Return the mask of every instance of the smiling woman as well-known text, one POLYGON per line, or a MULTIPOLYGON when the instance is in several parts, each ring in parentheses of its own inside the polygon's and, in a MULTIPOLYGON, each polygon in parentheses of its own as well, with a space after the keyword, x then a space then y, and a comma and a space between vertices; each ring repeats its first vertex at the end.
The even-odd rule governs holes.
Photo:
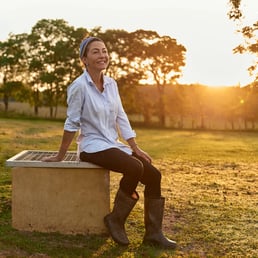
MULTIPOLYGON (((104 74, 109 62, 108 52, 105 43, 99 38, 90 36, 83 39, 80 45, 79 55, 84 67, 83 73, 74 80, 67 89, 67 117, 64 124, 63 135, 58 152, 51 156, 43 158, 42 161, 47 162, 59 162, 63 161, 76 133, 79 132, 77 140, 78 146, 78 159, 83 162, 89 162, 105 169, 113 171, 122 175, 115 198, 112 212, 108 213, 103 219, 108 231, 113 239, 117 244, 125 246, 129 245, 129 241, 125 227, 125 223, 132 210, 139 199, 139 195, 136 190, 140 181, 144 186, 144 211, 145 233, 143 237, 143 243, 147 245, 153 245, 167 249, 176 249, 176 242, 165 237, 162 232, 162 225, 165 203, 165 199, 161 193, 161 174, 159 170, 152 165, 152 161, 150 156, 137 145, 136 140, 136 133, 132 128, 121 101, 116 81, 111 77, 104 74)), ((96 194, 93 190, 92 195, 96 194)))

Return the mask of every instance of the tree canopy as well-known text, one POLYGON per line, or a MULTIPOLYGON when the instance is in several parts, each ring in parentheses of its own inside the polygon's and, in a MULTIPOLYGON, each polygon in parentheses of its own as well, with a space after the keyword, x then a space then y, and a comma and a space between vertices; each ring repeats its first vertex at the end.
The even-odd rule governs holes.
POLYGON ((75 28, 62 19, 42 19, 33 26, 30 34, 12 35, 5 41, 1 43, 0 72, 5 76, 1 88, 2 92, 11 95, 11 91, 6 89, 10 82, 18 81, 30 92, 29 99, 35 110, 35 115, 40 106, 44 105, 50 107, 50 117, 55 116, 58 105, 65 103, 66 92, 66 88, 81 72, 78 50, 80 43, 84 36, 92 35, 102 38, 106 44, 110 54, 111 61, 106 73, 117 80, 118 84, 128 92, 143 79, 147 79, 151 76, 156 84, 161 87, 175 81, 182 75, 181 70, 185 63, 185 47, 178 43, 177 40, 168 36, 161 36, 156 32, 152 31, 140 30, 132 32, 128 32, 124 30, 108 30, 104 31, 99 27, 89 30, 81 28, 75 28))

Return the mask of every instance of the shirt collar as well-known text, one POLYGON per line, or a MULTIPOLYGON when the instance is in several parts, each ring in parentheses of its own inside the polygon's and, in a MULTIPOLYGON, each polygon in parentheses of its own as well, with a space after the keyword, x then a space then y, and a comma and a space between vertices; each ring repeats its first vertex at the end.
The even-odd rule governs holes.
MULTIPOLYGON (((86 79, 90 86, 93 86, 94 84, 94 83, 90 75, 86 69, 85 68, 84 72, 86 79)), ((109 82, 108 81, 105 75, 103 73, 102 77, 103 75, 103 86, 105 89, 105 85, 109 82)))

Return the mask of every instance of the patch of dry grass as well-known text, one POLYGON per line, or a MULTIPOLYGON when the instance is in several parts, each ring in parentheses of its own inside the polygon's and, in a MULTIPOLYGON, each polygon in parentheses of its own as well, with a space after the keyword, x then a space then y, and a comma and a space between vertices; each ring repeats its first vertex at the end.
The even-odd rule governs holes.
POLYGON ((167 196, 167 208, 164 223, 165 231, 169 232, 179 241, 182 254, 186 253, 204 257, 228 256, 233 257, 254 257, 258 256, 257 248, 258 244, 258 219, 257 210, 258 200, 257 181, 258 171, 257 164, 239 164, 236 166, 228 166, 228 164, 203 164, 199 163, 189 164, 178 164, 171 161, 170 165, 168 164, 169 169, 165 169, 163 173, 164 180, 163 189, 164 195, 167 196))

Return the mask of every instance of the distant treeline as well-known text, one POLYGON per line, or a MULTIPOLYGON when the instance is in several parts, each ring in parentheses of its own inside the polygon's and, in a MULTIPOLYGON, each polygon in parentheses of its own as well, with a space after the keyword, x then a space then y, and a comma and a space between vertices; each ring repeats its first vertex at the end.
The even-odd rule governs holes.
MULTIPOLYGON (((166 127, 182 129, 196 129, 245 130, 254 130, 258 128, 258 84, 254 84, 244 87, 227 87, 215 88, 199 85, 169 85, 165 87, 164 104, 165 102, 165 115, 166 119, 165 124, 166 127)), ((125 97, 126 109, 132 111, 131 114, 138 114, 138 116, 132 116, 132 120, 136 121, 139 117, 144 124, 159 125, 159 119, 157 95, 157 89, 153 86, 138 86, 133 98, 134 102, 134 112, 131 110, 133 102, 127 103, 125 97)))
MULTIPOLYGON (((157 88, 154 84, 148 86, 139 86, 127 89, 120 88, 121 97, 126 111, 132 123, 152 127, 164 127, 178 129, 198 129, 221 130, 258 130, 258 86, 253 85, 244 87, 229 87, 215 88, 199 85, 169 85, 164 88, 165 95, 164 99, 165 125, 160 124, 158 109, 159 105, 157 97, 157 88)), ((16 103, 12 101, 11 104, 10 113, 16 112, 23 115, 33 115, 33 107, 28 105, 16 103)), ((66 106, 59 106, 56 112, 56 118, 64 120, 66 116, 66 106)), ((46 107, 39 107, 39 117, 50 118, 48 113, 46 107)), ((0 110, 3 114, 4 107, 0 102, 0 110)))

